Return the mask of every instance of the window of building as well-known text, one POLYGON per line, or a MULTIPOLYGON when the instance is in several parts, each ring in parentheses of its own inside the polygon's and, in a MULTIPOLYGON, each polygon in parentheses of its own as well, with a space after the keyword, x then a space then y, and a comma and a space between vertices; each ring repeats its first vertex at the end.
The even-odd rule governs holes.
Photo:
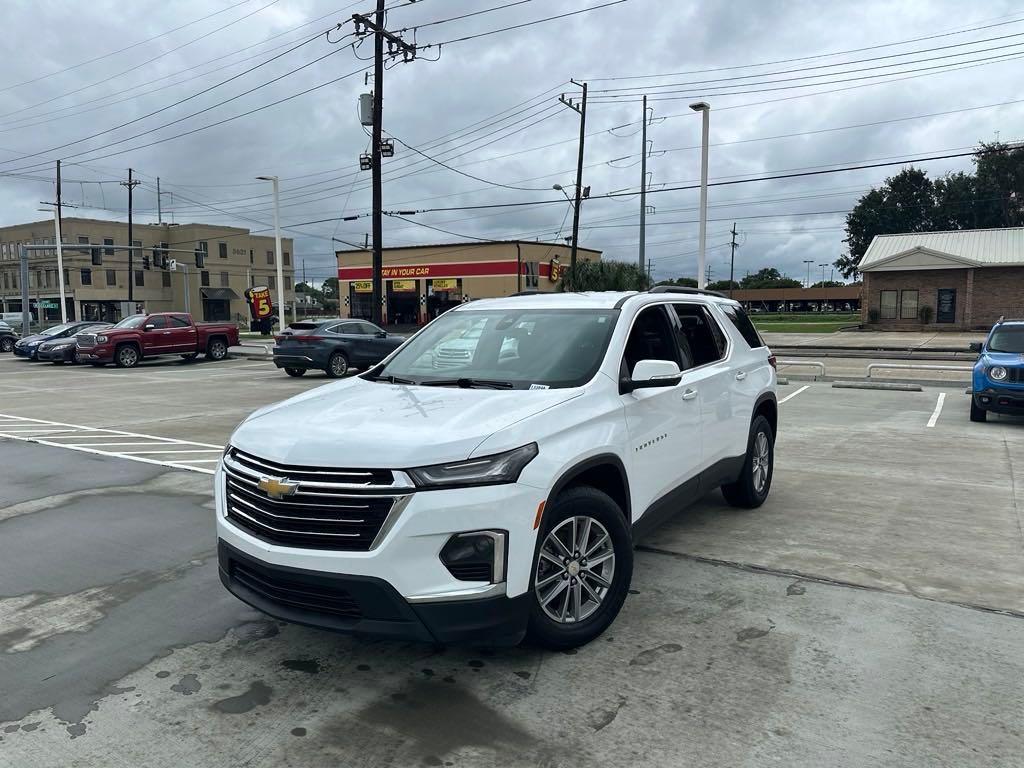
POLYGON ((254 264, 254 250, 250 249, 249 252, 250 264, 254 264))
POLYGON ((287 266, 291 264, 290 257, 290 253, 285 250, 282 254, 283 265, 287 266))
POLYGON ((3 242, 0 246, 0 257, 6 260, 8 257, 8 244, 3 242))
POLYGON ((43 274, 44 274, 44 288, 51 288, 53 283, 51 275, 52 270, 46 269, 43 274))
POLYGON ((894 290, 882 290, 880 293, 880 319, 886 320, 897 319, 898 291, 894 290))
POLYGON ((162 287, 167 288, 171 288, 171 273, 166 271, 161 273, 162 275, 162 287))
POLYGON ((290 290, 292 287, 292 278, 289 276, 284 276, 284 286, 286 290, 290 290))
MULTIPOLYGON (((85 236, 77 236, 77 242, 81 245, 88 245, 90 242, 89 237, 85 236)), ((83 254, 90 254, 90 248, 79 248, 79 252, 83 254)))
POLYGON ((136 287, 144 287, 144 270, 134 270, 135 284, 136 287))
POLYGON ((34 272, 35 280, 35 287, 39 288, 43 287, 43 270, 38 270, 34 272))
POLYGON ((63 268, 63 281, 66 288, 70 283, 70 270, 67 268, 63 268))
POLYGON ((92 286, 92 276, 91 269, 84 268, 80 270, 80 278, 82 286, 92 286))
POLYGON ((274 256, 274 251, 268 250, 266 253, 266 263, 269 265, 275 265, 274 256))
POLYGON ((111 269, 105 270, 106 274, 106 282, 107 286, 116 286, 117 283, 116 278, 116 274, 115 270, 111 269))
MULTIPOLYGON (((114 238, 104 238, 103 242, 105 246, 114 246, 114 238)), ((114 248, 110 247, 104 249, 104 255, 113 256, 115 252, 114 248)))
POLYGON ((900 319, 918 319, 919 292, 915 289, 901 290, 900 303, 900 319))
POLYGON ((3 274, 3 286, 6 291, 10 288, 9 283, 9 273, 5 271, 3 274))
POLYGON ((268 288, 276 290, 276 275, 268 275, 268 288))
POLYGON ((218 245, 219 254, 219 258, 224 259, 228 259, 228 246, 226 242, 219 242, 218 245))
POLYGON ((220 287, 229 287, 229 272, 220 272, 220 287))
POLYGON ((210 272, 205 270, 200 273, 201 282, 201 286, 206 287, 210 286, 210 272))

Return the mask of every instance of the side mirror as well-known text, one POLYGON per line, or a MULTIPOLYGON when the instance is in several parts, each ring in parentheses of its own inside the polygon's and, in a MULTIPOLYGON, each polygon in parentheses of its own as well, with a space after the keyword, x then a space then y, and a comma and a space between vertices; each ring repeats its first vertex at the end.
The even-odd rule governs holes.
POLYGON ((155 325, 153 324, 147 324, 143 327, 145 331, 150 331, 155 329, 155 325))
POLYGON ((377 338, 386 338, 388 335, 386 331, 380 330, 375 334, 377 338))
POLYGON ((983 344, 979 342, 971 342, 969 346, 970 351, 980 353, 983 347, 983 344))
POLYGON ((668 387, 676 386, 681 380, 681 372, 676 362, 661 360, 641 360, 634 366, 631 379, 625 379, 620 382, 620 394, 626 394, 638 389, 668 387))

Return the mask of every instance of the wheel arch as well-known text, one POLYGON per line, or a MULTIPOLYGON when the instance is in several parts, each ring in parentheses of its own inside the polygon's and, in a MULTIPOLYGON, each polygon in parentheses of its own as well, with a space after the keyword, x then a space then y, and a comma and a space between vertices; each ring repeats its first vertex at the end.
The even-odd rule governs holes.
POLYGON ((586 485, 600 490, 613 499, 623 512, 626 525, 630 525, 632 519, 631 500, 628 476, 623 462, 620 457, 613 453, 603 453, 585 459, 565 470, 553 486, 547 498, 546 507, 551 505, 562 491, 577 485, 586 485))
POLYGON ((760 395, 755 402, 751 418, 751 423, 758 415, 764 415, 771 427, 773 441, 777 439, 778 429, 778 405, 777 398, 774 392, 765 392, 760 395))

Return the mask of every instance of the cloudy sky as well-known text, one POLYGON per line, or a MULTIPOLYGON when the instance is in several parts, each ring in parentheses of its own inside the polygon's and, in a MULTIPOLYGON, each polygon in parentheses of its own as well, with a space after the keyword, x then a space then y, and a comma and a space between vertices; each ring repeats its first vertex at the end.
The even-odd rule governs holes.
MULTIPOLYGON (((581 245, 602 250, 607 258, 636 260, 638 239, 642 93, 651 99, 647 253, 657 278, 696 274, 700 119, 687 105, 701 99, 712 104, 710 180, 740 182, 712 187, 709 198, 708 255, 713 280, 728 277, 729 228, 738 229, 737 276, 769 265, 798 278, 843 253, 843 213, 865 192, 901 166, 760 181, 759 177, 966 152, 980 140, 1020 138, 1024 98, 1017 93, 1024 47, 1024 11, 1015 2, 820 2, 628 0, 600 8, 607 0, 389 0, 388 27, 421 46, 418 61, 390 65, 385 77, 385 131, 398 140, 395 157, 385 161, 384 209, 418 213, 385 221, 385 246, 491 238, 556 239, 572 232, 569 207, 551 185, 574 182, 579 120, 557 97, 579 95, 571 79, 590 83, 584 180, 594 198, 583 205, 581 245), (542 19, 586 8, 595 10, 559 19, 542 19)), ((155 179, 161 177, 165 218, 272 229, 270 186, 253 178, 268 173, 281 177, 281 217, 311 280, 333 275, 334 237, 360 244, 369 230, 370 174, 358 170, 358 157, 369 145, 356 111, 373 40, 355 46, 351 13, 372 11, 372 0, 190 0, 126 3, 109 0, 8 0, 4 5, 8 52, 0 76, 0 226, 38 219, 39 200, 52 199, 55 160, 63 159, 67 215, 125 219, 126 193, 118 184, 131 166, 143 183, 135 192, 137 221, 156 221, 155 179)), ((971 167, 969 157, 921 163, 933 175, 971 167)))

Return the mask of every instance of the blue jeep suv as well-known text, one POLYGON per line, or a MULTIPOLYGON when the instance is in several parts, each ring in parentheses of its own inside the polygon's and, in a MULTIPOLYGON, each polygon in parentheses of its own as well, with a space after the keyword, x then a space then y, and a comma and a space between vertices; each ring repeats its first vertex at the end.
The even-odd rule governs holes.
POLYGON ((970 421, 985 422, 987 411, 1024 415, 1024 320, 1000 320, 993 327, 984 344, 971 344, 971 349, 980 353, 973 370, 972 399, 970 421))

